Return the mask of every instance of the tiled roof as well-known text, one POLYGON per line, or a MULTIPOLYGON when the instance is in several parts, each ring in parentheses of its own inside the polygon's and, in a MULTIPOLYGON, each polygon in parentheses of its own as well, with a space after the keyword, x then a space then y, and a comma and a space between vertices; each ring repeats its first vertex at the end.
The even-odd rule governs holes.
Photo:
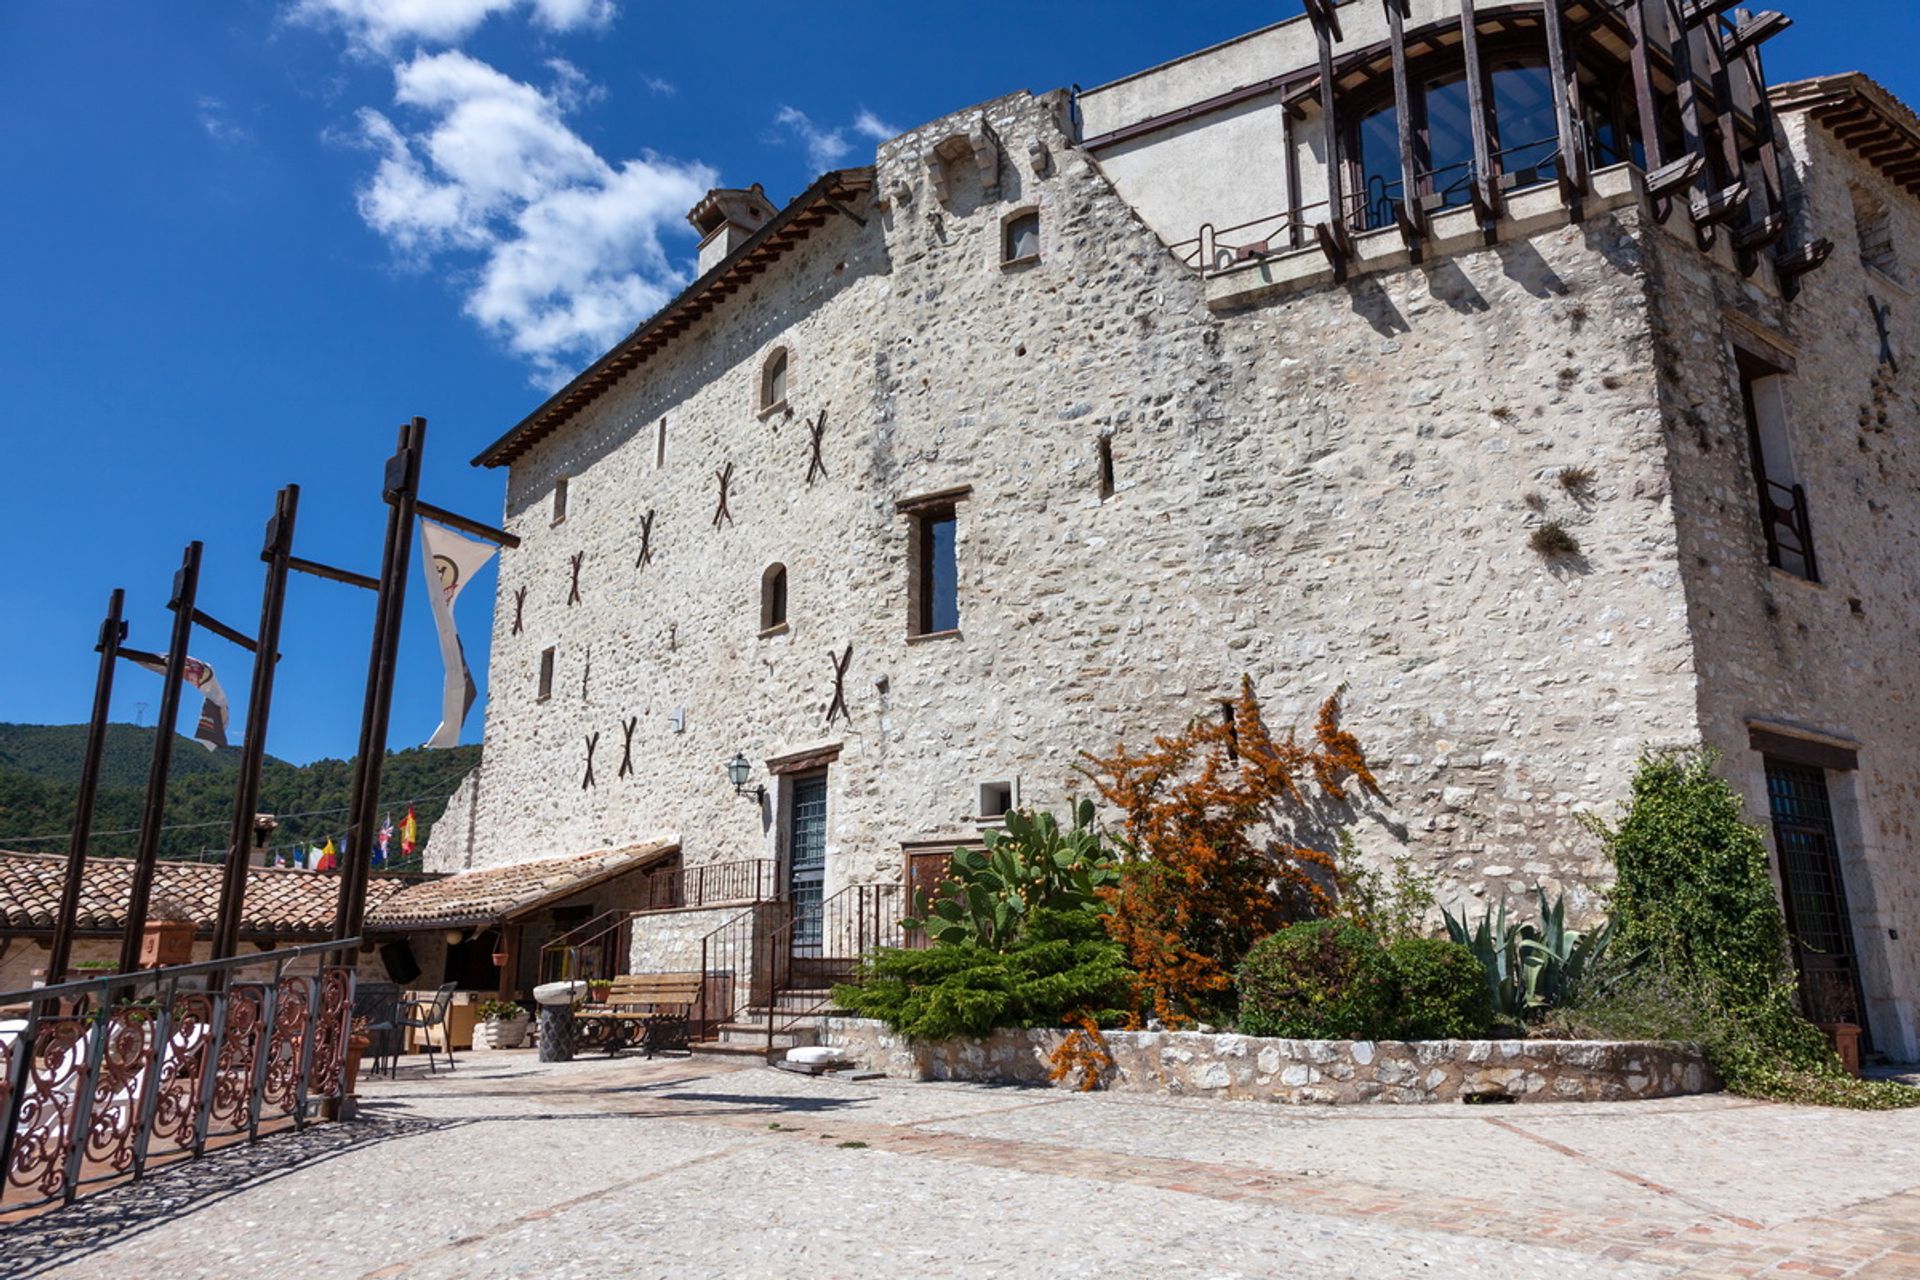
MULTIPOLYGON (((244 938, 326 938, 332 931, 339 889, 338 874, 258 867, 249 869, 241 932, 244 938)), ((0 928, 52 931, 65 879, 65 856, 0 851, 0 928)), ((162 861, 156 865, 150 900, 149 919, 191 919, 202 932, 210 932, 216 920, 223 870, 218 864, 162 861)), ((77 927, 81 933, 118 933, 123 929, 134 867, 132 859, 89 858, 83 879, 77 927)), ((367 903, 370 914, 406 887, 406 880, 376 875, 369 880, 367 903)))
POLYGON ((377 910, 369 906, 367 929, 385 931, 487 924, 516 916, 638 868, 678 850, 676 841, 659 840, 618 849, 469 871, 411 885, 385 900, 377 910))
POLYGON ((584 410, 622 378, 726 298, 744 288, 813 231, 835 216, 855 217, 851 209, 873 187, 872 168, 830 170, 747 239, 733 253, 705 273, 528 416, 472 460, 476 466, 496 467, 512 463, 535 443, 584 410))

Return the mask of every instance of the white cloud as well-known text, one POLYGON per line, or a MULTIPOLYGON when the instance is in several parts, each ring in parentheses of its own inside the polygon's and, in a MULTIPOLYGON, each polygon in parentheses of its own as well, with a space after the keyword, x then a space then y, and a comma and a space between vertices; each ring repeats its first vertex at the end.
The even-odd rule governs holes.
POLYGON ((374 54, 386 54, 401 44, 456 45, 494 15, 526 7, 537 25, 556 32, 609 26, 615 14, 614 0, 295 0, 290 17, 313 25, 341 29, 358 52, 374 54))
POLYGON ((216 141, 227 144, 238 144, 250 142, 253 136, 250 130, 233 120, 226 104, 219 97, 203 96, 198 99, 196 104, 199 122, 208 135, 216 141))
POLYGON ((644 76, 641 81, 650 91, 663 96, 670 96, 677 93, 677 86, 671 82, 662 78, 654 76, 644 76))
POLYGON ((876 142, 884 142, 900 134, 902 130, 879 119, 875 114, 863 107, 857 114, 852 126, 855 132, 876 142))
POLYGON ((819 171, 837 167, 854 150, 846 136, 848 129, 860 136, 876 142, 886 141, 901 132, 880 119, 867 109, 861 108, 850 126, 827 129, 818 125, 805 112, 784 104, 775 115, 774 122, 806 147, 810 164, 819 171))
POLYGON ((680 164, 649 153, 612 165, 567 126, 564 113, 592 90, 577 70, 561 63, 557 87, 543 92, 460 52, 418 56, 396 67, 396 119, 372 109, 360 112, 361 140, 381 156, 375 171, 358 195, 362 218, 414 264, 465 267, 471 270, 465 312, 534 364, 540 384, 553 387, 665 302, 686 279, 671 263, 660 239, 717 179, 712 170, 698 163, 680 164))

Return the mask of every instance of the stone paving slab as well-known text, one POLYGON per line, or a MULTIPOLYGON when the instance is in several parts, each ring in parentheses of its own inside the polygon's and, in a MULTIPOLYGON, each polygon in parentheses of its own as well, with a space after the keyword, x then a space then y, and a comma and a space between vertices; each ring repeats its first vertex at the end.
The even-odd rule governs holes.
POLYGON ((0 1274, 38 1277, 496 1277, 1104 1275, 1485 1275, 1541 1269, 1557 1277, 1799 1275, 1920 1278, 1920 1114, 1853 1115, 1710 1098, 1574 1107, 1311 1110, 895 1081, 848 1082, 703 1061, 590 1060, 542 1068, 526 1054, 464 1059, 455 1074, 365 1083, 365 1119, 269 1140, 0 1231, 0 1274))

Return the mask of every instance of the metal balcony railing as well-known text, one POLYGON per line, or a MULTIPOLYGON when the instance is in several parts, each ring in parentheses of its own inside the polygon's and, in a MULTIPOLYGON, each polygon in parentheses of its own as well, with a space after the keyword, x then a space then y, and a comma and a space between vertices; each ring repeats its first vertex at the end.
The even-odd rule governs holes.
POLYGON ((291 961, 360 945, 356 939, 295 947, 255 955, 113 975, 0 994, 0 1032, 0 1214, 74 1199, 84 1186, 142 1176, 152 1163, 197 1157, 216 1141, 259 1138, 262 1125, 284 1119, 301 1128, 313 1100, 341 1095, 354 1005, 354 971, 329 964, 310 976, 285 973, 291 961))

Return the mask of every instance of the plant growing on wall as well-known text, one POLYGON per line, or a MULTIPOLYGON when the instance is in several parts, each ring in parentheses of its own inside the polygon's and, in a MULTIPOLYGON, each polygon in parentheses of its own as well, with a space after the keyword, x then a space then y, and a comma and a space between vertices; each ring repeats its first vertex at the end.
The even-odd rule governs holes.
POLYGON ((1273 734, 1266 725, 1250 679, 1243 679, 1238 697, 1220 720, 1197 720, 1179 735, 1157 738, 1150 750, 1130 751, 1123 742, 1109 757, 1087 756, 1088 771, 1103 798, 1125 815, 1119 883, 1102 894, 1112 909, 1106 925, 1139 975, 1140 1003, 1169 1025, 1226 1020, 1234 1005, 1234 973, 1252 944, 1296 920, 1325 916, 1333 910, 1334 860, 1327 852, 1300 844, 1290 835, 1325 802, 1345 804, 1350 788, 1380 794, 1357 739, 1340 727, 1338 693, 1321 704, 1310 742, 1273 734))
POLYGON ((1712 771, 1717 758, 1711 751, 1643 755, 1631 784, 1631 800, 1617 826, 1589 817, 1588 826, 1604 841, 1615 863, 1617 881, 1611 898, 1618 934, 1615 944, 1632 959, 1622 983, 1638 980, 1653 988, 1673 985, 1711 1064, 1730 1090, 1751 1096, 1871 1108, 1920 1106, 1920 1088, 1859 1081, 1847 1075, 1823 1033, 1800 1015, 1795 972, 1760 830, 1746 822, 1740 794, 1712 771))

